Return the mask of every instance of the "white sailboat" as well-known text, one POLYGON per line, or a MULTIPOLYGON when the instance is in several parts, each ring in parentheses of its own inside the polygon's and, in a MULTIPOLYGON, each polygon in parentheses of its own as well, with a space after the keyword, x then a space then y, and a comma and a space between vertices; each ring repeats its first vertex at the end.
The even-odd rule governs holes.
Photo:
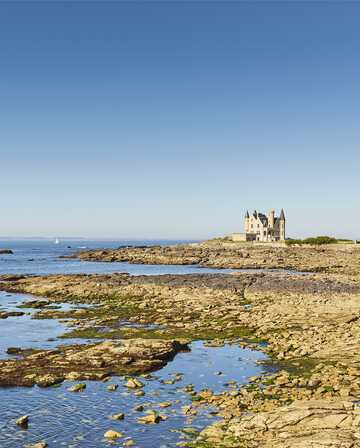
POLYGON ((54 243, 57 244, 61 243, 59 242, 61 241, 57 238, 56 237, 54 243))

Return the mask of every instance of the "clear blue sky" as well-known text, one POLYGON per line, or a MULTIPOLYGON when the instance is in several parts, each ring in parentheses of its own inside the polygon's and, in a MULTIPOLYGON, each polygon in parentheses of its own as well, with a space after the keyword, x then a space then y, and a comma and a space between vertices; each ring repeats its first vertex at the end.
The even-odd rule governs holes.
POLYGON ((291 2, 287 3, 233 2, 108 2, 50 2, 0 2, 0 235, 64 235, 98 237, 203 238, 241 230, 245 209, 285 209, 290 236, 321 234, 360 237, 360 121, 360 2, 291 2))

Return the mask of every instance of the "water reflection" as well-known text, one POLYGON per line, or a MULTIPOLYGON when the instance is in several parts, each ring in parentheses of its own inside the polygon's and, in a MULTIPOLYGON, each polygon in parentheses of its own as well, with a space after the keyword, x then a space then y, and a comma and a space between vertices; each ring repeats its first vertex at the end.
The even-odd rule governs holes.
POLYGON ((17 446, 46 439, 50 446, 85 447, 101 447, 107 444, 103 439, 104 432, 112 428, 124 434, 124 442, 128 437, 135 441, 135 447, 147 448, 162 447, 175 447, 181 436, 178 430, 187 425, 199 430, 216 419, 208 413, 212 409, 204 409, 192 420, 182 414, 181 407, 192 403, 188 394, 180 389, 191 383, 197 391, 207 387, 219 393, 224 387, 224 383, 234 380, 239 384, 244 384, 249 377, 260 373, 264 367, 256 363, 266 357, 261 353, 229 345, 222 347, 204 347, 201 342, 194 342, 191 346, 191 353, 179 353, 175 359, 160 371, 154 374, 153 380, 142 380, 145 384, 145 396, 137 397, 123 387, 123 378, 113 378, 112 382, 120 385, 116 392, 109 392, 106 388, 107 384, 102 382, 87 382, 87 387, 85 391, 77 394, 68 392, 67 388, 73 383, 67 382, 55 388, 13 388, 1 390, 0 413, 0 446, 5 448, 17 446), (144 410, 155 409, 168 416, 167 420, 157 425, 142 425, 137 422, 137 418, 143 416, 144 412, 134 411, 136 405, 144 405, 144 410), (15 419, 24 414, 30 414, 30 422, 28 430, 24 431, 18 429, 15 424, 15 419), (125 412, 125 419, 121 421, 112 421, 108 416, 120 412, 125 412), (173 384, 165 384, 161 382, 174 378, 176 373, 182 373, 181 379, 173 384), (160 410, 159 403, 166 401, 173 403, 170 407, 160 410))
MULTIPOLYGON (((52 349, 59 345, 84 343, 89 342, 85 339, 66 339, 59 341, 58 337, 62 335, 65 331, 66 327, 56 319, 32 319, 32 315, 39 310, 28 308, 18 308, 19 304, 35 298, 25 294, 9 294, 0 290, 0 311, 24 311, 25 315, 17 317, 9 317, 6 319, 0 319, 0 358, 8 358, 6 351, 9 347, 36 348, 52 349)), ((61 304, 61 309, 66 310, 80 307, 68 304, 61 304)))

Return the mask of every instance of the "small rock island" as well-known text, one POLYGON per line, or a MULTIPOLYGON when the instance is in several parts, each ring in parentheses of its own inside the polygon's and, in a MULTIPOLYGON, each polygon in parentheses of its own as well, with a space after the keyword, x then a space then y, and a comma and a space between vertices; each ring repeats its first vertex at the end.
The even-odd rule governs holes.
POLYGON ((9 254, 13 254, 13 251, 10 249, 1 249, 0 247, 0 254, 5 254, 3 255, 9 254))

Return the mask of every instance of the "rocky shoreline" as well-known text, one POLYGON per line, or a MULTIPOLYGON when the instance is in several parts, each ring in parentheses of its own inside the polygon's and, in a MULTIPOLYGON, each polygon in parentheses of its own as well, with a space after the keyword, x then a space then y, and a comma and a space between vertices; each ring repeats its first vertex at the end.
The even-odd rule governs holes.
POLYGON ((75 258, 86 261, 119 262, 126 262, 134 264, 193 265, 215 268, 248 269, 285 269, 303 272, 321 272, 351 275, 358 275, 360 268, 360 245, 350 244, 335 244, 323 246, 290 246, 256 245, 249 243, 221 243, 208 241, 210 242, 168 246, 122 247, 115 249, 90 250, 78 252, 66 258, 75 258))
MULTIPOLYGON (((335 248, 255 248, 249 257, 236 257, 235 249, 204 249, 212 253, 206 264, 226 267, 253 265, 280 269, 285 267, 314 273, 302 276, 276 272, 141 276, 132 277, 126 274, 96 275, 57 275, 37 277, 2 277, 1 288, 13 292, 21 292, 47 298, 46 304, 38 304, 39 311, 34 318, 57 318, 68 322, 70 328, 64 337, 109 339, 104 343, 66 347, 50 352, 51 356, 28 353, 18 359, 0 362, 0 379, 17 370, 22 380, 30 374, 30 380, 37 384, 42 376, 52 375, 64 379, 74 370, 72 365, 67 365, 68 358, 91 359, 100 364, 87 372, 97 375, 117 374, 116 369, 108 369, 114 361, 124 374, 132 363, 132 374, 141 370, 152 359, 150 371, 186 347, 186 341, 207 340, 209 345, 221 345, 226 342, 255 347, 267 353, 280 369, 277 373, 252 379, 250 385, 240 388, 233 384, 223 393, 216 395, 211 390, 191 391, 193 402, 187 412, 196 412, 197 406, 216 405, 222 420, 207 428, 189 446, 212 447, 347 448, 360 447, 360 356, 358 350, 360 339, 360 252, 357 246, 343 246, 335 248), (148 349, 143 358, 134 358, 130 364, 118 362, 126 348, 137 344, 148 349), (86 303, 94 306, 76 311, 52 309, 59 302, 86 303), (31 369, 36 365, 36 357, 50 359, 33 378, 31 369), (57 359, 64 369, 57 372, 51 359, 57 359), (107 365, 102 365, 103 359, 94 355, 94 350, 105 355, 107 365), (29 367, 28 363, 33 355, 35 362, 29 367), (156 351, 155 344, 163 355, 156 351)), ((119 249, 119 253, 130 262, 140 259, 145 263, 163 260, 153 252, 184 252, 204 251, 196 246, 185 247, 180 249, 168 248, 119 249), (128 254, 137 252, 132 259, 128 254)), ((178 264, 192 261, 190 257, 168 258, 178 264)), ((82 259, 96 259, 88 254, 78 256, 82 259)))

